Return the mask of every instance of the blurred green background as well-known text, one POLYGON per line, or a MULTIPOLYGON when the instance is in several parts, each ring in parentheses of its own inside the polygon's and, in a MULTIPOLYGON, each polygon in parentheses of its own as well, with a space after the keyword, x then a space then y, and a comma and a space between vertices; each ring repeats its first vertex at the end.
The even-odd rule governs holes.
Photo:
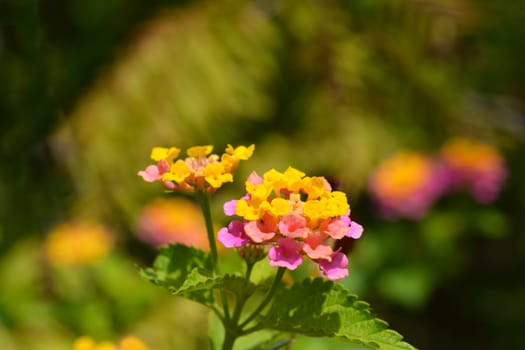
MULTIPOLYGON (((525 238, 521 227, 525 210, 524 155, 525 123, 525 0, 508 3, 483 0, 218 1, 122 0, 0 0, 0 349, 67 350, 75 337, 86 334, 100 340, 116 340, 124 334, 137 334, 153 349, 206 349, 207 314, 200 306, 174 298, 140 280, 135 266, 150 263, 155 251, 137 238, 137 221, 145 204, 163 195, 161 187, 143 183, 135 173, 146 166, 153 145, 187 147, 197 144, 214 144, 218 153, 228 144, 257 144, 253 158, 242 164, 236 176, 243 180, 252 169, 262 172, 273 167, 283 171, 289 164, 312 175, 326 175, 349 195, 353 218, 365 227, 365 235, 350 248, 350 277, 342 283, 371 304, 376 313, 420 349, 523 349, 525 345, 525 238), (498 147, 507 161, 509 177, 497 201, 484 206, 463 193, 442 198, 420 221, 386 221, 377 215, 366 189, 369 175, 384 157, 403 148, 435 153, 448 138, 460 135, 481 139, 498 147), (111 253, 95 265, 54 267, 45 262, 44 242, 55 226, 71 220, 89 220, 104 224, 116 237, 111 253)), ((240 196, 244 185, 239 181, 220 190, 214 198, 214 214, 219 225, 225 223, 220 203, 240 196)), ((300 338, 295 349, 350 348, 327 340, 300 338)))

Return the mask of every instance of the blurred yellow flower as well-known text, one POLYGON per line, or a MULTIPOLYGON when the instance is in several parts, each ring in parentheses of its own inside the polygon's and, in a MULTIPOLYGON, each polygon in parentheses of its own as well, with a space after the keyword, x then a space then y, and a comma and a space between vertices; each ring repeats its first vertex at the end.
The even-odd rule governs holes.
POLYGON ((83 336, 76 339, 73 344, 72 350, 149 350, 149 349, 142 340, 134 336, 127 336, 122 338, 118 346, 110 342, 106 341, 98 343, 94 341, 91 337, 83 336))
POLYGON ((120 342, 119 350, 149 350, 149 349, 139 338, 132 336, 125 336, 120 342))
POLYGON ((46 256, 50 264, 55 266, 72 265, 83 265, 96 263, 106 255, 112 247, 114 242, 113 238, 106 228, 100 225, 92 223, 78 223, 65 223, 58 226, 49 233, 44 246, 46 256))

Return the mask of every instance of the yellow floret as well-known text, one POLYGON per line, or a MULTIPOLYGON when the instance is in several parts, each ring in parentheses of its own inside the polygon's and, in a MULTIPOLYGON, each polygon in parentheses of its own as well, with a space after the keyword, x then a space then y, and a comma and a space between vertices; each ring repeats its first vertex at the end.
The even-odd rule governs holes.
POLYGON ((232 182, 233 178, 232 174, 228 173, 224 173, 224 166, 220 163, 214 163, 206 166, 204 170, 204 175, 205 179, 212 187, 216 188, 220 188, 224 182, 232 182))
POLYGON ((158 147, 153 147, 152 151, 150 156, 152 160, 157 161, 164 159, 171 163, 179 154, 181 150, 175 147, 168 148, 158 147))
POLYGON ((289 213, 291 209, 291 205, 290 204, 287 200, 280 198, 276 198, 271 201, 271 212, 275 215, 280 216, 285 215, 289 213))
POLYGON ((187 164, 182 160, 179 160, 173 164, 170 169, 170 172, 163 174, 162 179, 164 181, 174 181, 180 184, 181 183, 191 174, 191 172, 187 164))
POLYGON ((244 146, 239 146, 234 149, 232 145, 228 144, 228 145, 225 151, 226 153, 231 155, 240 160, 246 160, 250 158, 253 154, 255 147, 253 144, 248 147, 244 146))
POLYGON ((214 146, 210 145, 205 145, 203 146, 195 146, 188 148, 186 152, 188 156, 197 158, 200 157, 205 157, 212 152, 214 146))

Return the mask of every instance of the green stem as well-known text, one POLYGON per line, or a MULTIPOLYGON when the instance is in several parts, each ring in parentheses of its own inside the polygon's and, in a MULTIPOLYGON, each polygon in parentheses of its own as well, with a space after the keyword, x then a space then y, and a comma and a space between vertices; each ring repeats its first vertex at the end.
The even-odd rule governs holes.
MULTIPOLYGON (((227 323, 223 322, 225 329, 225 337, 222 349, 224 350, 228 350, 232 349, 235 341, 239 337, 241 327, 238 326, 238 324, 241 314, 243 308, 250 295, 243 291, 242 290, 238 297, 234 312, 230 322, 227 323), (234 327, 229 329, 229 326, 234 327)), ((245 276, 245 281, 246 287, 249 283, 251 274, 254 264, 247 264, 247 268, 245 276)))
POLYGON ((215 241, 215 236, 211 214, 210 206, 209 201, 209 197, 208 193, 201 192, 197 192, 197 198, 202 210, 205 221, 206 229, 211 252, 212 268, 214 273, 219 274, 218 258, 217 249, 215 241))
MULTIPOLYGON (((238 298, 236 306, 231 320, 233 325, 236 326, 238 322, 243 308, 246 302, 249 297, 249 295, 243 291, 241 291, 241 293, 238 298)), ((245 284, 248 285, 253 266, 253 264, 247 264, 247 268, 245 278, 245 284)))
MULTIPOLYGON (((204 192, 197 192, 197 198, 201 208, 204 217, 208 240, 210 248, 212 264, 212 271, 214 276, 220 274, 220 271, 218 263, 218 256, 216 244, 215 239, 215 233, 213 228, 213 224, 210 207, 209 194, 204 192)), ((229 309, 226 296, 224 290, 220 290, 221 302, 223 306, 224 316, 227 321, 230 318, 229 309)))
POLYGON ((232 350, 233 348, 233 346, 237 338, 237 335, 226 330, 225 333, 225 338, 222 346, 222 350, 232 350))
POLYGON ((278 286, 281 281, 286 270, 284 267, 279 267, 279 268, 275 277, 272 285, 268 293, 265 298, 257 308, 245 321, 240 324, 241 329, 252 321, 255 317, 259 315, 273 298, 278 286))

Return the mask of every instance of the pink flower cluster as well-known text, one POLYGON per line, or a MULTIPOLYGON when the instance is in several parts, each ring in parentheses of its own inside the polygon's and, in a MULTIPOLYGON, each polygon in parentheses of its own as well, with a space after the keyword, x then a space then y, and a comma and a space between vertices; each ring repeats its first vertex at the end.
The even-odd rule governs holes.
POLYGON ((451 190, 466 189, 479 203, 489 203, 494 201, 499 193, 507 176, 507 172, 505 162, 499 152, 493 147, 470 139, 461 138, 457 138, 449 141, 441 148, 440 157, 448 174, 451 190))
POLYGON ((463 138, 454 138, 445 143, 437 157, 432 157, 416 151, 402 151, 384 160, 372 173, 369 180, 369 191, 378 208, 381 215, 388 219, 403 217, 411 219, 419 219, 424 216, 437 199, 444 195, 459 189, 465 189, 480 203, 489 203, 495 200, 501 189, 506 178, 507 173, 504 159, 494 147, 471 139, 463 138))
POLYGON ((333 191, 327 181, 322 177, 306 177, 304 173, 290 167, 283 174, 273 169, 265 173, 262 177, 253 172, 246 182, 247 195, 238 200, 234 200, 224 203, 224 213, 229 216, 237 216, 242 219, 232 221, 218 232, 218 239, 226 248, 241 247, 248 245, 261 245, 269 247, 268 255, 271 267, 284 267, 293 271, 302 264, 305 257, 317 263, 322 273, 331 280, 337 280, 348 276, 348 258, 338 250, 334 251, 331 242, 347 237, 358 239, 363 231, 362 226, 350 220, 349 215, 350 211, 346 196, 343 192, 333 191))
POLYGON ((403 217, 415 220, 422 218, 437 199, 445 192, 448 182, 443 168, 440 163, 421 153, 413 151, 402 151, 384 160, 371 175, 369 181, 369 190, 378 207, 381 216, 390 219, 403 217))

